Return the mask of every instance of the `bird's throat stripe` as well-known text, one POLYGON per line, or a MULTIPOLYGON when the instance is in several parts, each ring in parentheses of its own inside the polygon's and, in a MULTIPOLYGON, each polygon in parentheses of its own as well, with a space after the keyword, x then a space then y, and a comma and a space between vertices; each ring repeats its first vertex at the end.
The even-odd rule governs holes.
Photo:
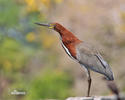
POLYGON ((72 57, 71 53, 69 51, 67 47, 66 49, 66 46, 62 43, 61 42, 63 49, 64 47, 65 52, 73 59, 75 58, 73 57, 72 57))

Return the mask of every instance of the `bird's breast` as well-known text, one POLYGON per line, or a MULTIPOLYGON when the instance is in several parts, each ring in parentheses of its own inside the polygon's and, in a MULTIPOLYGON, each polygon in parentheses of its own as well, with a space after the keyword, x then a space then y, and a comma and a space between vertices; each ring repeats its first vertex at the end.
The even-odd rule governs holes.
POLYGON ((76 50, 74 45, 72 44, 66 44, 62 42, 62 44, 61 42, 62 46, 67 54, 73 59, 76 59, 76 50))
POLYGON ((76 56, 76 45, 80 43, 81 43, 81 41, 75 37, 71 35, 72 36, 67 36, 63 35, 65 36, 60 36, 60 38, 62 46, 67 54, 72 58, 76 60, 77 59, 76 56))

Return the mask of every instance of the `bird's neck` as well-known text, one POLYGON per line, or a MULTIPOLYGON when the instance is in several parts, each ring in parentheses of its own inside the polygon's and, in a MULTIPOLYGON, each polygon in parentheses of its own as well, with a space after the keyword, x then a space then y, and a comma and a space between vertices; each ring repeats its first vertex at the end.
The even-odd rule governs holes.
POLYGON ((76 45, 82 42, 82 41, 78 39, 78 38, 65 28, 61 25, 59 24, 58 23, 54 29, 60 34, 60 35, 62 43, 62 45, 66 52, 71 58, 75 58, 76 60, 76 45))
POLYGON ((72 44, 70 43, 74 44, 73 43, 75 44, 81 42, 81 40, 80 40, 73 34, 64 27, 62 25, 58 24, 57 24, 55 28, 54 27, 55 31, 57 31, 60 35, 61 39, 64 44, 72 44))

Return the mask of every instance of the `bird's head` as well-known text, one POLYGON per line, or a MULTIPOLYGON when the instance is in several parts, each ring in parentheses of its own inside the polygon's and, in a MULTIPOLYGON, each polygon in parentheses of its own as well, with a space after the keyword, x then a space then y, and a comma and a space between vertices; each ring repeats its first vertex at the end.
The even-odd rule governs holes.
POLYGON ((41 26, 48 27, 50 29, 52 29, 60 33, 60 31, 65 30, 66 30, 61 24, 57 23, 51 23, 47 24, 39 23, 34 23, 41 26))

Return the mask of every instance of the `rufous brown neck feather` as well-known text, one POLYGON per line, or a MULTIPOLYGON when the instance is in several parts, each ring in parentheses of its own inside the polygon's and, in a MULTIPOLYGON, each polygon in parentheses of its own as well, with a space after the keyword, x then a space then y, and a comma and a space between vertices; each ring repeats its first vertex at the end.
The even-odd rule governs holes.
POLYGON ((74 58, 76 58, 76 51, 75 46, 80 43, 82 42, 82 41, 78 39, 78 38, 65 28, 61 25, 57 23, 55 23, 55 25, 54 30, 58 32, 60 34, 63 44, 67 47, 65 48, 69 48, 68 49, 71 53, 74 58))
POLYGON ((61 25, 59 23, 55 23, 55 25, 54 30, 58 32, 60 35, 63 41, 64 38, 65 40, 66 41, 79 42, 80 40, 74 35, 69 31, 61 25))

